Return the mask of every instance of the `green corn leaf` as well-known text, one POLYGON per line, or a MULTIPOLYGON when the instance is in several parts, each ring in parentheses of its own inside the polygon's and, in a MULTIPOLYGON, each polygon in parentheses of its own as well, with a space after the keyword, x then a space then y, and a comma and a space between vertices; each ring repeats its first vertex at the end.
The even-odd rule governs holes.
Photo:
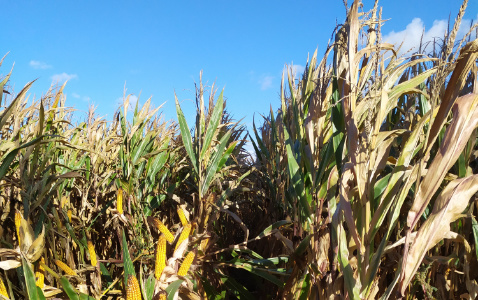
POLYGON ((192 139, 190 131, 183 113, 179 104, 179 100, 175 94, 176 108, 181 134, 181 137, 186 151, 190 159, 196 173, 197 174, 199 174, 198 165, 196 155, 193 148, 192 139))
POLYGON ((218 166, 216 172, 219 172, 225 164, 229 158, 231 154, 234 150, 237 144, 237 141, 235 141, 230 144, 230 146, 226 150, 221 158, 220 162, 219 160, 218 166))
POLYGON ((122 244, 123 250, 124 280, 124 285, 127 286, 127 282, 129 275, 132 275, 136 277, 134 268, 133 263, 130 256, 126 239, 126 234, 125 236, 124 228, 122 232, 123 233, 122 244))
MULTIPOLYGON (((28 296, 30 300, 35 300, 40 299, 40 296, 36 285, 35 276, 33 272, 25 258, 22 257, 22 263, 24 276, 27 289, 28 296)), ((41 293, 43 297, 44 299, 43 293, 41 293)))
MULTIPOLYGON (((253 129, 256 139, 258 145, 260 150, 261 150, 261 155, 260 157, 265 157, 266 160, 270 160, 271 156, 269 151, 268 150, 265 146, 261 138, 260 138, 256 128, 254 118, 253 121, 253 129)), ((259 156, 257 157, 259 158, 259 156)), ((252 138, 251 139, 252 141, 252 138)))
POLYGON ((183 281, 182 278, 171 283, 165 290, 167 294, 167 298, 168 300, 172 300, 175 299, 175 295, 183 281))
POLYGON ((305 300, 309 299, 309 296, 312 285, 311 282, 310 273, 305 273, 302 279, 298 283, 298 295, 297 299, 300 300, 305 300))
POLYGON ((268 236, 273 233, 273 231, 281 227, 293 223, 290 221, 286 220, 282 220, 276 222, 271 225, 270 225, 259 234, 255 239, 263 238, 264 237, 268 236))
POLYGON ((224 276, 220 278, 222 282, 231 293, 238 299, 252 300, 256 298, 243 286, 244 285, 239 284, 236 280, 231 277, 224 276))
POLYGON ((210 146, 215 133, 216 133, 218 126, 222 118, 223 110, 224 110, 223 99, 223 92, 222 90, 218 98, 208 124, 206 133, 202 147, 199 160, 203 160, 206 152, 209 148, 210 146))
POLYGON ((472 227, 475 244, 475 250, 476 256, 478 259, 478 222, 476 220, 473 215, 471 215, 472 223, 472 227))
POLYGON ((286 141, 286 145, 288 165, 289 175, 291 182, 293 188, 297 197, 299 198, 300 208, 302 220, 307 220, 308 223, 312 223, 310 206, 308 202, 303 180, 303 177, 298 164, 296 160, 292 151, 290 138, 288 132, 284 127, 284 133, 286 141))
POLYGON ((223 156, 224 150, 229 139, 231 135, 232 131, 230 130, 223 136, 221 140, 219 145, 217 146, 216 151, 213 155, 212 159, 211 159, 206 171, 206 175, 205 177, 202 185, 200 191, 201 196, 204 196, 208 189, 216 173, 220 161, 223 156))

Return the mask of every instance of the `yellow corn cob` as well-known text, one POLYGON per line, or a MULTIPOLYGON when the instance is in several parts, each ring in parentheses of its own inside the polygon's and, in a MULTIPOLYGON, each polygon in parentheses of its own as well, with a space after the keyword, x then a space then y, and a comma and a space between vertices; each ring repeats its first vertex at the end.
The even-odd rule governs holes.
POLYGON ((67 213, 68 219, 71 225, 72 222, 72 210, 70 209, 68 209, 67 213))
POLYGON ((43 256, 37 266, 37 269, 35 273, 36 281, 36 285, 42 289, 44 288, 44 269, 41 263, 43 263, 45 262, 43 256))
POLYGON ((187 220, 185 215, 184 212, 181 207, 178 207, 177 210, 178 215, 183 226, 185 226, 188 222, 188 220, 187 220))
POLYGON ((180 236, 176 245, 175 250, 180 246, 183 241, 187 239, 189 235, 191 230, 191 226, 193 226, 189 223, 184 226, 180 236))
POLYGON ((9 299, 10 299, 8 295, 7 291, 2 279, 0 277, 0 295, 1 295, 6 298, 9 299))
POLYGON ((164 269, 166 264, 166 238, 164 234, 160 236, 157 246, 156 254, 155 271, 155 276, 157 280, 159 280, 164 269))
POLYGON ((167 295, 168 294, 162 293, 161 295, 160 293, 159 300, 166 300, 167 298, 166 299, 167 295))
POLYGON ((97 259, 94 246, 90 239, 87 243, 87 244, 90 257, 90 261, 92 266, 96 266, 97 264, 97 259))
POLYGON ((178 272, 178 276, 186 276, 192 263, 194 259, 195 255, 194 251, 190 251, 192 252, 189 252, 181 265, 179 270, 178 272))
POLYGON ((15 224, 17 236, 18 241, 19 245, 21 244, 21 240, 19 232, 20 230, 20 228, 22 217, 21 213, 17 210, 15 212, 15 224))
POLYGON ((159 219, 152 217, 148 217, 148 221, 154 225, 160 232, 164 234, 168 242, 171 243, 174 241, 174 237, 170 231, 168 229, 159 219))
POLYGON ((135 276, 131 275, 129 275, 127 282, 126 296, 126 300, 141 300, 141 295, 140 291, 139 284, 135 276))
POLYGON ((122 189, 119 189, 117 192, 117 209, 119 214, 123 214, 123 193, 122 189))
POLYGON ((71 268, 61 261, 59 260, 55 260, 55 264, 68 275, 77 276, 76 272, 74 272, 71 268))

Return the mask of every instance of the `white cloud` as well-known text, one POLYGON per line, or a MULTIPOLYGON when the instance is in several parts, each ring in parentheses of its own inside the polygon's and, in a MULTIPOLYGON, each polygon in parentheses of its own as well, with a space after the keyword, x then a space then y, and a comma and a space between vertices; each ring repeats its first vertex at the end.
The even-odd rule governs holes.
POLYGON ((35 69, 47 69, 52 68, 52 66, 47 64, 47 63, 39 61, 31 60, 29 63, 30 66, 35 69))
MULTIPOLYGON (((429 29, 426 28, 423 21, 419 18, 414 18, 406 27, 404 30, 396 32, 392 31, 383 37, 384 41, 398 46, 403 42, 401 49, 399 54, 403 54, 412 49, 411 53, 418 51, 419 45, 423 35, 422 45, 425 45, 435 39, 440 44, 448 28, 448 20, 435 20, 429 29)), ((457 35, 457 40, 463 38, 464 34, 468 32, 471 22, 469 19, 463 19, 457 35)), ((430 52, 432 45, 428 45, 427 50, 430 52)), ((449 25, 452 29, 453 24, 449 25)), ((471 37, 474 38, 475 34, 471 37)))
POLYGON ((78 79, 78 78, 77 74, 68 74, 64 72, 60 74, 56 74, 52 76, 51 77, 52 81, 56 83, 60 83, 64 82, 68 80, 74 79, 78 79))
POLYGON ((273 81, 274 77, 272 76, 266 75, 262 75, 258 82, 261 86, 261 90, 266 90, 272 87, 273 83, 273 81))
POLYGON ((77 93, 74 93, 74 91, 71 95, 73 98, 82 100, 82 101, 86 102, 90 102, 91 98, 88 96, 82 96, 77 93))

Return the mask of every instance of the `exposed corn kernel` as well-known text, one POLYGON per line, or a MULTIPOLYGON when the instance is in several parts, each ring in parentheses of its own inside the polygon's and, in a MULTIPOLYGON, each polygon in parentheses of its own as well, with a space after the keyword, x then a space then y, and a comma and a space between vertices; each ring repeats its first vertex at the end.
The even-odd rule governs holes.
POLYGON ((70 209, 68 209, 67 213, 68 219, 71 225, 72 222, 72 210, 70 209))
POLYGON ((170 231, 168 229, 159 219, 152 217, 148 217, 148 221, 155 226, 157 230, 164 234, 168 242, 171 243, 174 241, 174 237, 170 231))
POLYGON ((192 225, 189 223, 184 226, 180 236, 176 245, 175 250, 180 246, 182 242, 188 238, 191 230, 192 225))
POLYGON ((42 289, 44 288, 44 267, 43 269, 42 263, 45 263, 43 256, 37 266, 35 274, 36 280, 36 285, 42 289))
POLYGON ((76 272, 74 272, 71 268, 61 261, 59 260, 55 260, 55 264, 68 275, 75 276, 77 276, 76 272))
POLYGON ((188 222, 188 221, 184 213, 184 212, 181 207, 178 207, 177 210, 178 215, 183 226, 184 226, 189 223, 188 222))
POLYGON ((9 299, 10 299, 8 295, 7 291, 2 279, 0 277, 0 295, 1 295, 6 298, 9 299))
POLYGON ((178 272, 178 276, 186 276, 193 261, 195 257, 195 255, 194 251, 190 251, 192 252, 189 252, 181 265, 179 270, 178 272))
POLYGON ((117 209, 119 214, 123 214, 123 193, 122 189, 118 189, 117 194, 117 209))
POLYGON ((130 274, 127 281, 126 296, 126 300, 141 300, 141 295, 140 291, 139 284, 135 276, 131 275, 130 274))
POLYGON ((87 244, 90 257, 90 261, 92 266, 96 266, 97 264, 97 259, 95 249, 93 244, 91 240, 88 240, 87 244))
POLYGON ((159 280, 164 269, 166 265, 166 239, 165 235, 161 235, 158 242, 156 252, 155 272, 155 276, 157 280, 159 280))

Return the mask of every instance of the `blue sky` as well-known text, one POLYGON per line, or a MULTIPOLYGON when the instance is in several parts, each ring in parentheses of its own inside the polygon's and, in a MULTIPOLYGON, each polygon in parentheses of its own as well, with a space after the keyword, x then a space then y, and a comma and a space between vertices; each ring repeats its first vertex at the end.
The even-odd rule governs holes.
MULTIPOLYGON (((188 120, 192 122, 195 111, 194 101, 194 83, 199 81, 199 72, 203 69, 203 81, 210 85, 215 81, 219 89, 225 88, 228 109, 236 119, 244 118, 244 124, 251 126, 254 112, 259 122, 259 113, 267 114, 270 106, 279 107, 279 92, 281 74, 285 64, 294 63, 300 69, 306 64, 307 56, 318 48, 319 57, 323 54, 334 27, 345 20, 345 10, 342 1, 268 1, 208 1, 56 1, 1 1, 3 9, 2 20, 3 27, 0 55, 10 52, 0 70, 4 76, 15 62, 11 83, 17 93, 29 81, 38 78, 31 90, 31 97, 39 97, 47 91, 52 82, 69 80, 65 89, 68 105, 78 109, 78 117, 82 119, 90 104, 96 105, 98 114, 110 120, 118 105, 118 99, 122 99, 125 83, 128 92, 138 96, 141 92, 140 104, 151 96, 153 105, 158 106, 166 102, 162 109, 165 120, 175 119, 174 92, 178 95, 188 120)), ((383 33, 390 42, 398 42, 406 38, 406 46, 414 46, 425 27, 427 38, 443 35, 448 17, 454 19, 463 1, 455 0, 415 1, 404 0, 400 1, 383 0, 379 3, 383 8, 383 19, 390 19, 383 28, 383 33)), ((478 18, 478 1, 470 0, 465 18, 467 23, 478 18)), ((373 1, 364 1, 364 11, 373 7, 373 1)))

